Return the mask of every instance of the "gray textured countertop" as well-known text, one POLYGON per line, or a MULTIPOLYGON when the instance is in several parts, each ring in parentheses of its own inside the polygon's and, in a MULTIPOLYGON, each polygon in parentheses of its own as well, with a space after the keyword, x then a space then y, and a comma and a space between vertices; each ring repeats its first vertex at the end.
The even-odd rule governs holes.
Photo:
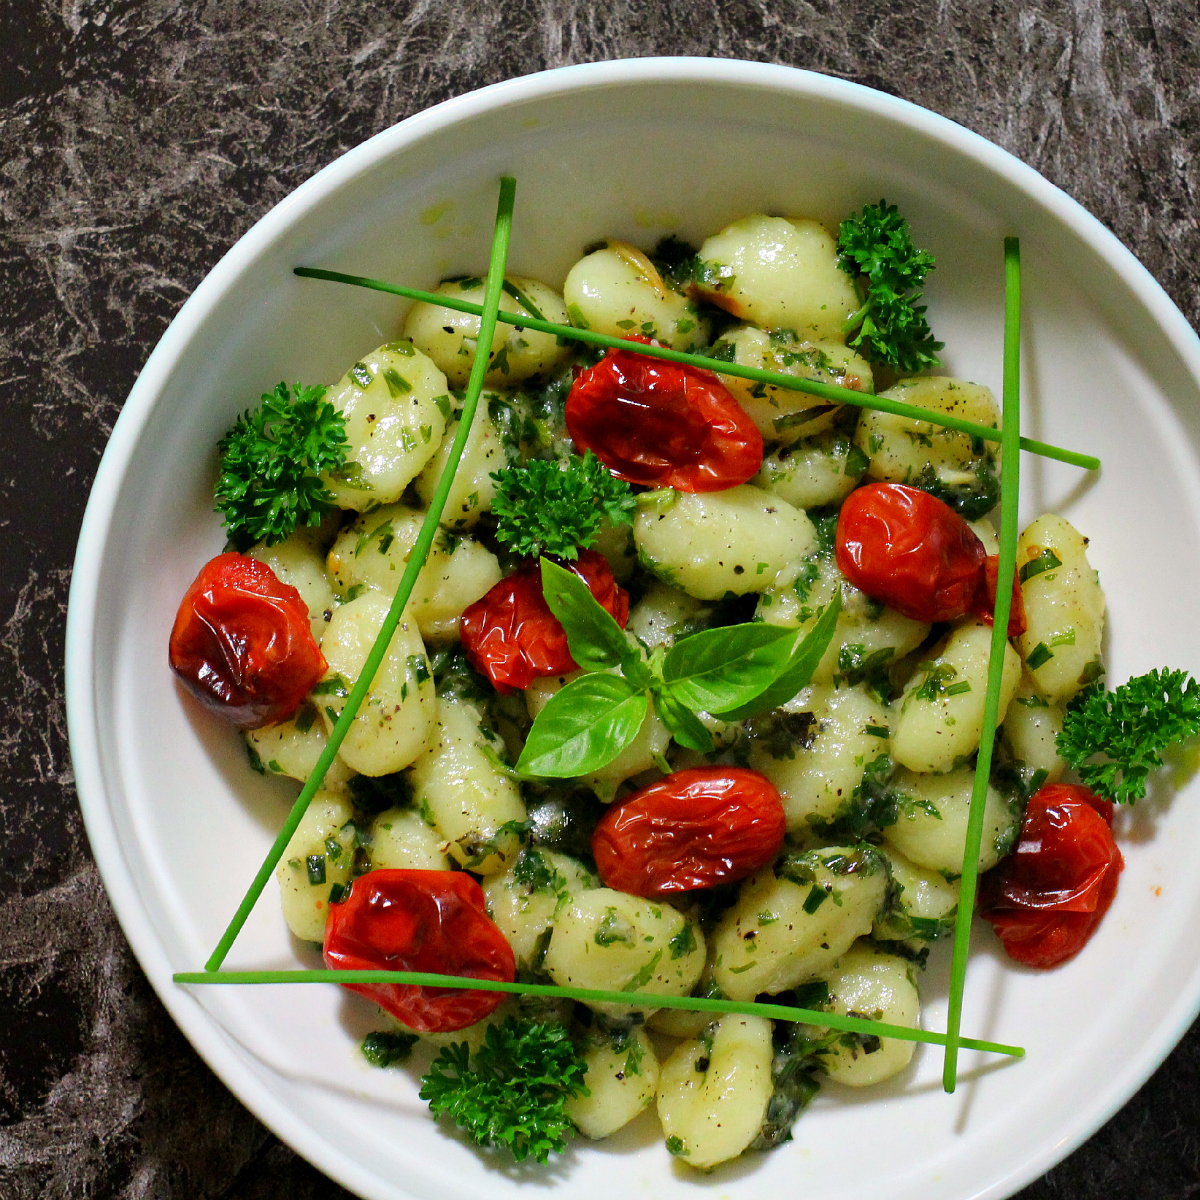
MULTIPOLYGON (((1200 21, 1194 0, 1032 0, 1028 3, 754 0, 679 1, 463 0, 184 3, 179 0, 7 0, 0 7, 0 376, 5 411, 0 462, 0 698, 0 842, 5 884, 0 935, 0 1189, 3 1200, 332 1198, 347 1195, 290 1152, 250 1116, 195 1056, 151 992, 119 932, 88 851, 73 791, 62 698, 63 623, 75 537, 95 468, 120 407, 147 355, 185 298, 237 237, 289 191, 348 147, 430 104, 496 80, 568 63, 657 53, 749 58, 829 72, 921 103, 998 142, 1077 198, 1136 252, 1194 324, 1200 324, 1194 265, 1199 261, 1200 21)), ((1177 1200, 1200 1196, 1200 1028, 1194 1028, 1157 1074, 1092 1140, 1020 1196, 1025 1200, 1177 1200)))

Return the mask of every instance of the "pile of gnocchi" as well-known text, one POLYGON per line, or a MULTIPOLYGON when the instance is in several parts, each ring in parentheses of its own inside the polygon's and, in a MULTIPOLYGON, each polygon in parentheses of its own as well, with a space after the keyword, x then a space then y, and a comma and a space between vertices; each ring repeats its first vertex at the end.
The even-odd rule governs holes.
MULTIPOLYGON (((576 370, 597 360, 549 335, 510 325, 496 328, 483 395, 432 551, 370 692, 276 871, 285 921, 298 940, 322 942, 332 889, 373 868, 470 871, 481 883, 488 914, 512 947, 518 978, 646 995, 761 996, 916 1028, 920 1020, 919 974, 932 943, 953 929, 986 689, 991 628, 981 615, 923 621, 857 589, 838 564, 838 507, 864 484, 897 483, 930 492, 966 520, 990 556, 997 542, 987 516, 999 497, 998 448, 944 428, 719 375, 764 442, 761 466, 747 481, 703 491, 643 491, 632 526, 603 527, 595 546, 630 599, 626 632, 651 654, 691 632, 744 621, 807 629, 840 593, 836 633, 807 686, 773 713, 739 722, 704 716, 716 748, 708 754, 680 747, 651 708, 635 741, 597 774, 568 781, 524 781, 512 770, 532 720, 572 675, 539 677, 523 690, 492 686, 460 646, 461 614, 522 565, 494 537, 495 472, 532 459, 562 460, 575 451, 563 414, 576 370), (603 887, 590 852, 590 834, 608 806, 669 772, 702 766, 752 769, 778 789, 788 832, 779 856, 744 879, 706 890, 647 899, 603 887)), ((479 319, 427 302, 411 308, 398 338, 363 356, 326 395, 346 421, 348 463, 324 479, 342 510, 277 544, 248 551, 302 596, 327 670, 292 717, 244 733, 257 769, 303 781, 312 771, 387 613, 445 461, 478 345, 479 319)), ((588 249, 558 290, 537 279, 510 276, 502 309, 872 393, 999 427, 999 407, 987 386, 946 376, 896 377, 847 346, 844 325, 862 303, 830 232, 815 220, 747 215, 684 255, 676 242, 648 252, 616 240, 588 249)), ((566 1102, 570 1118, 585 1138, 606 1138, 653 1106, 669 1151, 699 1170, 787 1139, 797 1115, 823 1082, 865 1088, 906 1070, 915 1044, 739 1016, 656 1009, 649 1004, 557 1006, 584 1048, 587 1092, 566 1102)), ((979 869, 987 872, 1011 851, 1029 794, 1065 771, 1054 744, 1067 702, 1099 673, 1105 602, 1082 535, 1061 517, 1044 515, 1021 534, 1017 562, 1026 627, 1006 644, 996 765, 988 792, 979 869)), ((480 1042, 486 1025, 533 1002, 513 1000, 465 1031, 422 1035, 429 1043, 480 1042)), ((481 303, 482 280, 445 280, 439 294, 481 303)))

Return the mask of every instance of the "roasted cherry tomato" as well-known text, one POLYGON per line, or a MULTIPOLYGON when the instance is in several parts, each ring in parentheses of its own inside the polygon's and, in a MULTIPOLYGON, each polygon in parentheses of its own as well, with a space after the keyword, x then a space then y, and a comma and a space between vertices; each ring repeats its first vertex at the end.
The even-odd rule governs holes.
POLYGON ((601 878, 607 887, 635 895, 650 897, 694 890, 743 879, 774 859, 787 829, 780 794, 766 777, 752 770, 732 767, 705 767, 678 771, 644 788, 608 810, 593 834, 592 850, 601 878))
MULTIPOLYGON (((487 915, 482 887, 466 872, 423 870, 380 869, 356 879, 346 900, 329 905, 323 951, 329 969, 403 970, 458 975, 512 982, 515 976, 515 958, 508 941, 487 915)), ((464 1028, 486 1017, 504 1001, 504 993, 395 984, 351 984, 342 985, 374 1001, 409 1027, 420 1032, 448 1032, 464 1028)))
MULTIPOLYGON (((982 588, 977 592, 972 611, 989 625, 993 624, 998 578, 998 555, 989 555, 984 562, 984 576, 982 588)), ((1013 592, 1008 625, 1008 637, 1016 637, 1023 635, 1027 628, 1027 621, 1020 584, 1014 572, 1012 591, 1013 592)))
POLYGON ((1084 946, 1113 900, 1123 860, 1110 832, 1112 806, 1082 786, 1055 784, 1042 788, 1029 802, 1019 840, 1012 856, 986 878, 982 893, 983 916, 991 922, 1009 956, 1030 967, 1049 968, 1068 960, 1084 946))
MULTIPOLYGON (((840 509, 836 540, 836 556, 839 569, 856 588, 912 619, 930 623, 956 620, 970 613, 992 622, 999 562, 996 556, 987 556, 984 545, 966 521, 943 502, 925 491, 893 483, 874 483, 853 491, 840 509)), ((1015 579, 1008 634, 1013 637, 1025 632, 1025 613, 1019 585, 1015 579)))
POLYGON ((983 578, 985 547, 966 521, 942 501, 921 490, 894 483, 875 483, 854 490, 842 505, 837 525, 836 558, 840 570, 855 587, 912 619, 932 623, 958 619, 970 611, 983 578))
MULTIPOLYGON (((500 581, 487 594, 464 610, 461 620, 461 639, 470 663, 502 691, 527 688, 535 678, 562 675, 578 669, 569 651, 565 630, 549 609, 543 594, 540 564, 534 560, 500 581)), ((616 583, 607 561, 597 551, 583 550, 575 563, 562 562, 586 583, 598 602, 624 627, 628 619, 629 594, 616 583)))
POLYGON ((189 691, 206 707, 242 728, 256 728, 283 719, 295 712, 312 686, 325 674, 327 664, 311 632, 307 606, 296 589, 282 582, 266 564, 236 553, 225 553, 208 562, 183 597, 169 641, 169 665, 189 691))
POLYGON ((669 486, 685 492, 706 492, 726 489, 746 482, 758 472, 763 458, 763 440, 756 426, 714 373, 619 350, 610 350, 601 362, 578 375, 565 406, 566 427, 581 453, 589 448, 618 478, 650 487, 669 486))

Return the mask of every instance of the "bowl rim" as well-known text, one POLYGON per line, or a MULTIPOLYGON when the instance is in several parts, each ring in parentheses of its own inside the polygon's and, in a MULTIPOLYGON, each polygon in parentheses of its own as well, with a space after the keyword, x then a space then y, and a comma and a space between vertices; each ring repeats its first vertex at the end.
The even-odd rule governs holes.
MULTIPOLYGON (((778 90, 835 103, 909 127, 985 167, 1074 232, 1138 299, 1193 378, 1200 382, 1200 338, 1155 278, 1107 227, 1059 188, 1004 149, 950 119, 905 100, 844 79, 787 66, 740 60, 679 56, 600 61, 561 67, 502 81, 447 100, 400 121, 340 155, 272 207, 219 260, 180 309, 146 361, 118 417, 96 473, 80 530, 70 589, 66 627, 65 688, 69 739, 77 792, 92 851, 122 929, 157 995, 192 1045, 243 1104, 302 1156, 348 1188, 376 1196, 379 1177, 330 1143, 311 1144, 311 1127, 281 1103, 191 992, 172 983, 173 968, 139 896, 123 850, 105 786, 100 732, 95 717, 95 617, 104 555, 116 505, 139 436, 183 350, 223 296, 294 221, 340 187, 411 144, 491 110, 565 93, 640 84, 683 83, 778 90)), ((1112 1079, 1104 1103, 1074 1123, 1053 1148, 974 1195, 980 1200, 1002 1200, 1066 1157, 1126 1103, 1175 1046, 1200 1011, 1200 987, 1183 990, 1145 1050, 1112 1079)))

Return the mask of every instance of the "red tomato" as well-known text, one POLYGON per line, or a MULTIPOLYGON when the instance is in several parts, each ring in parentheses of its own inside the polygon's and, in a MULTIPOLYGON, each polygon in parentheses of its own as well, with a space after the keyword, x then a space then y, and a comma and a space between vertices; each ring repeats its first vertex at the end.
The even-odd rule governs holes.
MULTIPOLYGON (((566 674, 578 668, 569 651, 565 630, 549 608, 543 595, 540 565, 534 560, 500 581, 487 594, 464 610, 461 620, 461 639, 470 663, 501 691, 527 688, 535 678, 566 674)), ((600 604, 624 627, 629 615, 629 594, 616 583, 606 559, 596 551, 582 550, 576 563, 561 563, 582 579, 600 604)))
POLYGON ((1074 956, 1088 940, 1113 900, 1123 860, 1110 831, 1112 805, 1080 786, 1055 784, 1043 788, 1029 801, 1019 841, 1012 856, 987 877, 983 894, 983 916, 992 923, 1008 955, 1027 966, 1050 968, 1074 956))
MULTIPOLYGON (((998 556, 990 555, 985 559, 983 585, 976 595, 972 611, 989 625, 993 625, 998 577, 998 556)), ((1010 614, 1008 624, 1008 637, 1016 637, 1026 633, 1027 621, 1019 580, 1014 572, 1010 614)))
POLYGON ((940 500, 923 491, 895 483, 875 483, 853 490, 840 509, 836 540, 836 560, 841 571, 855 587, 912 619, 931 623, 958 619, 971 610, 983 578, 985 547, 966 521, 940 500))
POLYGON ((311 632, 308 609, 296 588, 281 582, 268 565, 236 553, 225 553, 208 562, 183 597, 169 641, 169 664, 188 690, 209 709, 242 728, 257 728, 286 718, 295 711, 314 684, 324 675, 327 665, 311 632))
POLYGON ((566 427, 581 453, 589 448, 618 478, 650 487, 670 486, 689 493, 723 490, 746 482, 758 472, 763 458, 763 441, 756 425, 712 372, 646 357, 626 350, 610 350, 600 363, 580 373, 573 386, 565 407, 566 427))
MULTIPOLYGON (((329 905, 323 951, 324 961, 329 969, 404 970, 459 975, 513 982, 516 962, 510 944, 487 915, 483 890, 468 873, 452 871, 379 869, 357 879, 345 901, 329 905)), ((411 1028, 421 1032, 446 1032, 461 1029, 486 1017, 504 1001, 505 993, 396 984, 350 984, 342 985, 376 1002, 411 1028)))
POLYGON ((787 829, 780 794, 765 776, 749 769, 728 767, 705 767, 678 771, 643 789, 608 810, 593 834, 592 850, 601 878, 607 887, 635 895, 650 897, 705 888, 742 879, 774 859, 787 829))

